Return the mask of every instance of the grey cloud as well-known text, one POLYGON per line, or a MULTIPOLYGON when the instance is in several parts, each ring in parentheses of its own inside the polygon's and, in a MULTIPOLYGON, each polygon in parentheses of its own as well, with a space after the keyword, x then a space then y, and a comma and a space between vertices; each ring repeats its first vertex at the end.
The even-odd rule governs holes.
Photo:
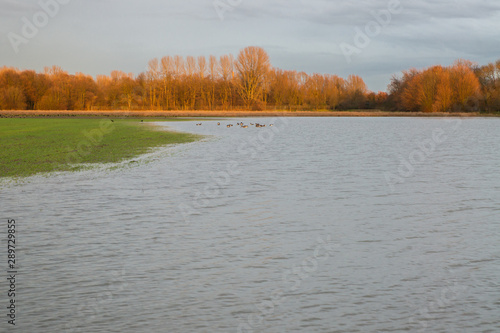
MULTIPOLYGON (((14 54, 5 35, 0 40, 2 65, 40 69, 44 65, 58 64, 70 71, 80 71, 92 74, 107 73, 116 69, 128 72, 144 70, 148 59, 165 55, 237 54, 240 49, 249 45, 263 46, 270 53, 273 66, 307 72, 331 73, 345 76, 351 73, 361 75, 373 90, 384 90, 393 74, 410 67, 424 67, 440 63, 446 65, 458 58, 466 58, 483 64, 497 59, 500 39, 500 0, 401 0, 403 13, 393 16, 391 23, 372 39, 369 45, 353 57, 352 63, 347 62, 340 49, 340 43, 354 43, 355 27, 361 28, 374 19, 371 12, 386 9, 390 0, 244 0, 239 1, 218 0, 230 7, 221 20, 214 6, 214 0, 72 0, 28 45, 23 45, 19 55, 14 54)), ((38 0, 0 0, 0 33, 13 30, 20 33, 22 16, 29 16, 39 9, 38 0)))
POLYGON ((28 12, 28 13, 38 8, 36 1, 29 0, 25 1, 3 0, 0 3, 0 17, 11 17, 14 15, 23 14, 28 12))
MULTIPOLYGON (((278 0, 272 1, 256 0, 251 2, 243 1, 235 14, 242 18, 264 17, 275 18, 291 18, 329 25, 345 24, 349 25, 362 24, 372 19, 369 12, 387 9, 390 0, 363 0, 351 1, 343 0, 337 1, 315 0, 278 0)), ((457 18, 482 19, 493 16, 500 11, 500 2, 491 0, 462 0, 406 1, 401 0, 401 5, 404 10, 401 16, 406 24, 424 22, 433 19, 452 19, 457 18)))

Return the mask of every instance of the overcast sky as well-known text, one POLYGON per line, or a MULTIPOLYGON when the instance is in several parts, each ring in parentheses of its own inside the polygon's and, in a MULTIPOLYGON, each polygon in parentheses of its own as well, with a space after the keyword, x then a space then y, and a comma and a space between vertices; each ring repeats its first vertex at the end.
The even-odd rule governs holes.
POLYGON ((4 65, 40 71, 45 66, 58 65, 70 73, 109 74, 113 69, 137 74, 145 70, 148 60, 167 55, 209 55, 238 54, 239 50, 247 46, 262 46, 269 54, 274 67, 301 71, 336 74, 343 77, 353 74, 361 75, 372 91, 385 91, 391 76, 411 67, 420 68, 436 64, 449 65, 456 59, 463 58, 485 64, 500 59, 500 0, 443 0, 401 1, 400 6, 396 7, 398 0, 141 0, 0 0, 0 66, 4 65), (373 12, 387 11, 392 4, 392 14, 380 16, 381 25, 376 23, 373 12), (50 3, 61 3, 59 9, 49 6, 46 15, 39 2, 50 3), (358 31, 364 31, 367 26, 370 33, 369 41, 359 37, 358 31), (25 27, 34 23, 40 26, 37 32, 25 27), (345 49, 352 54, 346 58, 345 49))

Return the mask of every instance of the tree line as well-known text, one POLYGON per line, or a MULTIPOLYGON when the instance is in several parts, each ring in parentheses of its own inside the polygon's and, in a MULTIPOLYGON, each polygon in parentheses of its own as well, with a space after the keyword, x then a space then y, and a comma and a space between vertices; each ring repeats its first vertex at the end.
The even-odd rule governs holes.
POLYGON ((389 109, 396 110, 434 112, 466 112, 470 111, 495 112, 500 112, 500 60, 481 67, 470 61, 464 60, 458 60, 450 67, 434 66, 422 70, 412 69, 403 72, 402 77, 393 77, 388 88, 389 94, 386 105, 389 109))
POLYGON ((330 74, 311 74, 272 67, 268 55, 264 49, 257 47, 248 47, 240 51, 237 57, 226 55, 219 57, 166 56, 160 59, 150 60, 146 71, 136 76, 115 70, 108 76, 99 74, 96 78, 80 73, 70 75, 57 66, 46 68, 41 74, 31 70, 21 70, 6 67, 0 68, 0 109, 7 110, 237 110, 263 110, 268 109, 291 110, 329 110, 374 109, 433 112, 474 111, 500 112, 500 61, 481 67, 469 61, 459 60, 449 67, 435 66, 423 70, 411 69, 403 72, 401 76, 393 76, 388 87, 388 92, 370 92, 361 77, 352 74, 346 79, 330 74))

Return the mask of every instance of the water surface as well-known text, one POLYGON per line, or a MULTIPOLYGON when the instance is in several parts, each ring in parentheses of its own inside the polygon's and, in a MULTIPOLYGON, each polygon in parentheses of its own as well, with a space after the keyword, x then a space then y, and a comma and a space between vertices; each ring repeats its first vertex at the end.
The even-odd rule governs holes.
POLYGON ((159 123, 173 129, 209 135, 204 141, 166 148, 144 161, 113 170, 98 170, 31 178, 29 182, 5 185, 1 189, 1 215, 17 220, 19 241, 18 332, 464 332, 500 332, 499 244, 500 240, 500 119, 360 118, 289 118, 285 119, 234 119, 217 121, 159 123), (238 128, 237 122, 266 124, 266 128, 238 128))

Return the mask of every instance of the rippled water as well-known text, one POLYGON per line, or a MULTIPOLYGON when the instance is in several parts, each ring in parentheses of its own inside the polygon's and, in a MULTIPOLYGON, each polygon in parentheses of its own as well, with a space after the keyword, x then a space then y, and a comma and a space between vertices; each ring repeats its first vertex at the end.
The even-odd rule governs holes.
POLYGON ((162 149, 146 159, 121 168, 33 178, 27 183, 4 185, 1 189, 1 216, 17 219, 19 258, 17 332, 500 332, 500 175, 500 119, 356 118, 283 118, 277 119, 244 119, 245 123, 267 124, 266 128, 225 127, 241 120, 202 121, 202 127, 191 122, 159 124, 173 129, 210 135, 205 141, 162 149))

